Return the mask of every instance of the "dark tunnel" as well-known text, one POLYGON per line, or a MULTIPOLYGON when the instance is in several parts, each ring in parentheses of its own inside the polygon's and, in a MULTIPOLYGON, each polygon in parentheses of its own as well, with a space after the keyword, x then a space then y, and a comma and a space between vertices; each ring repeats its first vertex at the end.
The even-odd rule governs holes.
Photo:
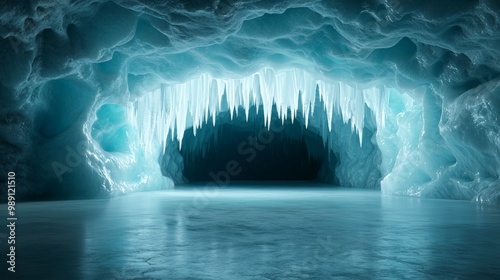
POLYGON ((324 176, 335 169, 336 159, 328 154, 328 149, 320 135, 310 129, 306 129, 302 121, 296 119, 293 123, 289 120, 283 123, 278 118, 276 108, 274 108, 271 127, 267 128, 264 123, 264 117, 261 107, 258 113, 254 106, 249 113, 249 118, 247 123, 244 110, 240 109, 231 119, 229 112, 222 113, 217 116, 216 125, 205 125, 194 133, 193 129, 186 130, 184 136, 180 153, 183 159, 182 175, 187 183, 195 183, 213 181, 222 181, 228 184, 246 182, 290 181, 317 183, 329 183, 330 176, 324 176))

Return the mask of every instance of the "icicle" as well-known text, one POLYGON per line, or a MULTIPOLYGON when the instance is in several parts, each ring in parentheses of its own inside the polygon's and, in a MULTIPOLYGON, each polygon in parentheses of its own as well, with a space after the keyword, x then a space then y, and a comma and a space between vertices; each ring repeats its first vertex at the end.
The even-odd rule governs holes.
POLYGON ((218 110, 220 107, 220 105, 218 93, 218 82, 214 79, 212 79, 210 84, 209 97, 209 109, 212 119, 214 127, 215 125, 216 117, 218 110))

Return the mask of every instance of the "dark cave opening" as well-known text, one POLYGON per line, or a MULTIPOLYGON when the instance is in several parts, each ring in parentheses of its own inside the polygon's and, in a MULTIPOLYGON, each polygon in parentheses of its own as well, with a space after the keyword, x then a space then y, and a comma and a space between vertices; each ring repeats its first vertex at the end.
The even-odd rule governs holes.
POLYGON ((334 168, 337 160, 328 151, 321 136, 310 129, 305 128, 304 124, 295 118, 293 124, 289 119, 283 122, 277 118, 277 111, 273 115, 270 129, 264 125, 264 117, 260 109, 258 114, 256 108, 252 108, 249 113, 248 122, 242 109, 231 119, 229 112, 219 114, 215 126, 208 124, 197 130, 196 135, 192 129, 185 131, 180 154, 183 160, 182 174, 185 182, 194 183, 213 181, 226 184, 235 184, 255 182, 272 182, 276 183, 280 181, 293 182, 324 183, 332 183, 329 175, 334 168))

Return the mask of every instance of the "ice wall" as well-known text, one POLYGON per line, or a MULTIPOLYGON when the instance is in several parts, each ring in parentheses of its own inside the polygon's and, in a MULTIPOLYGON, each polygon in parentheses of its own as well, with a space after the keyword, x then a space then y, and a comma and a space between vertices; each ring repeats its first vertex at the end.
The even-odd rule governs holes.
MULTIPOLYGON (((1 172, 15 171, 24 183, 17 191, 30 196, 93 196, 144 188, 161 181, 157 158, 150 160, 147 150, 161 150, 161 143, 147 142, 145 137, 162 138, 157 135, 144 135, 133 128, 135 119, 132 108, 140 98, 158 90, 166 92, 189 83, 207 83, 211 87, 199 86, 201 97, 216 83, 218 95, 222 81, 232 93, 238 86, 230 81, 255 81, 257 75, 262 100, 262 89, 294 111, 298 90, 302 89, 307 102, 308 94, 316 82, 322 95, 341 84, 346 86, 345 92, 353 89, 355 97, 347 102, 356 108, 353 112, 332 104, 337 93, 324 95, 327 113, 345 115, 359 141, 375 143, 382 154, 379 168, 382 191, 396 194, 448 198, 475 199, 478 203, 498 204, 499 185, 498 132, 498 81, 500 70, 500 4, 497 0, 397 1, 374 0, 362 1, 335 0, 331 1, 226 0, 198 1, 85 1, 56 0, 52 1, 4 1, 0 9, 0 149, 2 156, 1 172), (276 91, 264 84, 275 79, 276 87, 292 68, 313 78, 302 86, 282 84, 283 91, 276 91), (360 117, 363 105, 369 109, 368 119, 374 118, 373 122, 360 117), (271 69, 275 78, 269 78, 264 69, 271 69), (368 140, 363 128, 373 132, 368 140)), ((205 113, 214 114, 213 108, 196 99, 199 108, 175 107, 193 111, 195 127, 205 120, 205 113)), ((242 100, 227 99, 228 106, 242 105, 247 107, 250 100, 242 93, 242 100)), ((175 117, 175 125, 183 126, 184 119, 175 117)), ((333 118, 332 132, 338 119, 333 118)))

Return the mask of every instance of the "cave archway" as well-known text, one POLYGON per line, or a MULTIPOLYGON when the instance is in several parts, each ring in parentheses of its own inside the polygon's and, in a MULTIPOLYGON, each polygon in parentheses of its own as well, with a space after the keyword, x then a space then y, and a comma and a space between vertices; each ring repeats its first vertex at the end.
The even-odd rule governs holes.
POLYGON ((292 117, 281 117, 291 115, 291 109, 282 109, 278 112, 276 104, 265 113, 262 106, 238 107, 231 111, 226 104, 227 99, 222 97, 219 112, 204 119, 203 124, 191 125, 193 117, 188 114, 186 130, 170 129, 165 141, 163 152, 159 159, 162 174, 178 185, 208 181, 239 184, 243 181, 273 181, 273 185, 278 181, 306 181, 310 183, 323 183, 333 186, 379 189, 382 176, 380 167, 382 163, 381 152, 375 138, 377 131, 378 115, 367 106, 366 113, 361 114, 363 124, 357 124, 360 130, 354 134, 353 129, 356 125, 353 121, 339 114, 328 113, 327 104, 319 95, 319 87, 316 87, 316 102, 305 108, 311 110, 305 115, 300 107, 292 117))
MULTIPOLYGON (((170 178, 178 178, 176 184, 189 183, 198 183, 212 181, 226 184, 237 184, 253 182, 271 182, 275 184, 280 181, 292 182, 323 183, 333 184, 335 180, 334 172, 337 160, 322 137, 313 129, 305 127, 304 123, 299 119, 281 121, 277 116, 276 108, 273 109, 273 117, 269 128, 265 126, 262 108, 251 107, 247 121, 244 110, 240 109, 231 119, 229 111, 218 114, 215 126, 207 124, 194 132, 192 128, 185 131, 181 148, 178 152, 170 151, 169 159, 162 162, 178 162, 174 167, 171 163, 169 168, 162 168, 170 178), (171 171, 177 167, 176 173, 171 171)), ((170 146, 178 149, 178 143, 170 146)))

